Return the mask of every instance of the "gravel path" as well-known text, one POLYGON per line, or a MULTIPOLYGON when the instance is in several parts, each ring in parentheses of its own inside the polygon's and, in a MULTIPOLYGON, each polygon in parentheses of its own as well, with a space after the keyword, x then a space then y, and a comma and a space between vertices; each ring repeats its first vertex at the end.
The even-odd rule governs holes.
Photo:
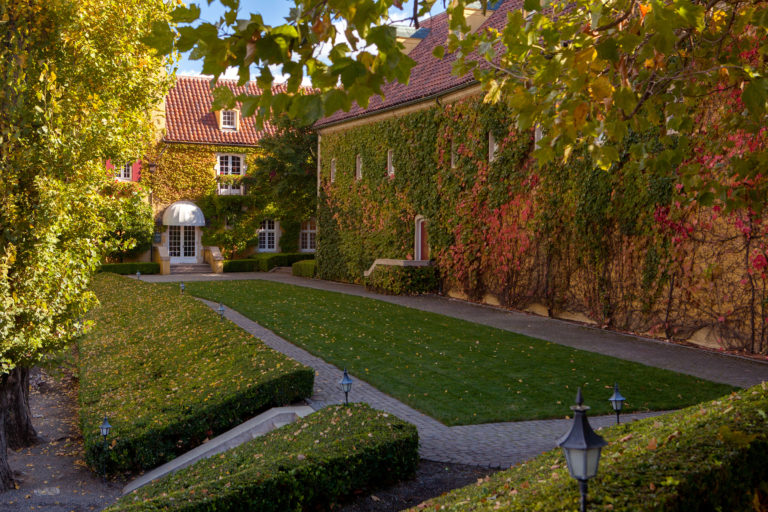
POLYGON ((34 425, 41 439, 40 443, 16 452, 9 450, 10 466, 15 471, 19 489, 0 494, 0 511, 5 512, 28 511, 63 512, 82 512, 99 510, 112 503, 120 495, 121 483, 104 482, 87 467, 83 459, 83 445, 76 413, 76 387, 71 378, 65 376, 59 379, 52 378, 37 368, 31 376, 30 403, 34 425))

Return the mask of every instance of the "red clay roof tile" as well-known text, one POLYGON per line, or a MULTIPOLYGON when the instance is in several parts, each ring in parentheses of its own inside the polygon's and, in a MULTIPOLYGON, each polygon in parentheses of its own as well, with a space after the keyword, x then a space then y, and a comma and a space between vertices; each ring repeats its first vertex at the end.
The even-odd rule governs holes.
MULTIPOLYGON (((256 145, 261 138, 275 133, 274 127, 266 122, 263 131, 257 129, 253 118, 241 118, 239 131, 222 131, 218 127, 214 111, 212 109, 213 96, 210 89, 210 77, 180 76, 166 98, 166 134, 163 140, 169 142, 199 143, 229 145, 256 145)), ((256 95, 261 92, 252 81, 238 88, 236 80, 219 79, 218 84, 229 87, 237 95, 245 92, 256 95)), ((282 88, 278 84, 277 89, 282 88)))
MULTIPOLYGON (((409 83, 405 85, 398 82, 389 82, 382 87, 384 98, 377 96, 371 98, 368 108, 363 109, 356 104, 347 112, 340 111, 317 122, 317 128, 338 123, 355 118, 363 117, 410 102, 428 98, 453 89, 471 85, 476 82, 472 75, 456 76, 452 74, 453 54, 446 54, 441 60, 433 57, 433 49, 437 46, 445 44, 448 34, 448 17, 446 13, 441 13, 421 23, 422 27, 430 28, 429 34, 408 55, 417 62, 411 72, 409 83)), ((501 28, 506 24, 507 16, 510 11, 522 8, 523 0, 505 0, 499 6, 477 30, 482 30, 487 27, 501 28)))

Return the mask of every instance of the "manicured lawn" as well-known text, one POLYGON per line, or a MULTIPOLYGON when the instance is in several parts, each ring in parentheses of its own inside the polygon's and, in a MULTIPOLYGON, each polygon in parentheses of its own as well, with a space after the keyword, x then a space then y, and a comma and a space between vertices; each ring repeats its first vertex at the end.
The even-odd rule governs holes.
MULTIPOLYGON (((603 429, 600 433, 610 443, 602 451, 597 476, 588 483, 589 510, 623 512, 655 511, 676 512, 701 511, 750 511, 765 510, 768 475, 768 430, 766 426, 768 395, 764 386, 759 385, 716 400, 665 415, 603 429)), ((578 483, 569 475, 562 449, 556 448, 528 461, 492 475, 485 481, 452 491, 412 508, 411 512, 439 510, 449 512, 537 511, 568 512, 578 510, 578 483)))
POLYGON ((192 297, 179 295, 178 291, 110 274, 100 274, 94 278, 93 289, 101 303, 88 314, 95 327, 79 341, 80 390, 80 419, 89 463, 98 470, 118 471, 154 467, 200 444, 207 438, 227 430, 273 406, 295 402, 311 395, 314 375, 312 370, 273 350, 232 323, 220 321, 216 313, 192 297), (105 455, 98 427, 106 413, 113 428, 109 438, 110 448, 105 455))
POLYGON ((365 380, 381 390, 449 425, 562 417, 568 415, 577 387, 584 386, 585 400, 595 414, 610 413, 608 399, 614 382, 618 382, 627 399, 627 411, 676 409, 728 393, 732 387, 560 345, 468 322, 365 298, 263 281, 187 282, 188 293, 222 302, 338 367, 347 367, 353 375, 365 380))

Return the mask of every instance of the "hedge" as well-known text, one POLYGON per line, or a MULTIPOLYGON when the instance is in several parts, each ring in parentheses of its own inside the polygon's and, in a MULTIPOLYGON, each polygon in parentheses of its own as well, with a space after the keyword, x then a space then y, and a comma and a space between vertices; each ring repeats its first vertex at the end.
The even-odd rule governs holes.
POLYGON ((433 266, 417 267, 384 266, 380 265, 375 267, 372 273, 365 280, 365 285, 367 289, 381 293, 399 295, 411 295, 438 291, 440 284, 438 268, 433 266))
MULTIPOLYGON (((589 482, 589 510, 635 511, 753 510, 753 504, 766 502, 768 495, 768 411, 768 386, 764 384, 662 416, 612 427, 599 432, 611 443, 603 450, 598 476, 589 482)), ((556 448, 528 462, 491 476, 488 481, 466 487, 429 501, 411 510, 480 511, 507 510, 576 511, 579 494, 576 482, 569 477, 562 451, 556 448)))
POLYGON ((292 268, 292 274, 295 276, 311 278, 314 278, 316 274, 316 260, 304 260, 293 263, 292 268))
POLYGON ((221 321, 217 313, 190 296, 180 295, 177 287, 152 284, 102 273, 94 279, 93 289, 102 304, 88 315, 96 326, 79 341, 80 418, 88 463, 100 471, 114 472, 154 467, 237 425, 271 407, 292 403, 312 395, 314 374, 312 370, 271 349, 232 323, 221 321), (98 427, 106 413, 113 428, 109 438, 110 448, 105 452, 98 427))
POLYGON ((105 272, 123 275, 129 275, 134 274, 138 271, 144 274, 158 274, 160 271, 160 266, 158 263, 148 262, 143 263, 124 263, 102 264, 98 272, 105 272))
POLYGON ((414 475, 418 462, 418 434, 415 427, 386 413, 374 410, 363 403, 327 407, 318 412, 215 457, 201 461, 125 496, 107 511, 113 512, 143 512, 167 510, 190 511, 243 511, 276 512, 304 510, 333 510, 336 503, 361 491, 389 485, 414 475))
POLYGON ((310 253, 258 253, 246 259, 234 260, 228 260, 224 262, 223 269, 224 272, 250 272, 259 271, 266 272, 276 267, 285 266, 289 266, 298 261, 314 259, 314 254, 310 253))

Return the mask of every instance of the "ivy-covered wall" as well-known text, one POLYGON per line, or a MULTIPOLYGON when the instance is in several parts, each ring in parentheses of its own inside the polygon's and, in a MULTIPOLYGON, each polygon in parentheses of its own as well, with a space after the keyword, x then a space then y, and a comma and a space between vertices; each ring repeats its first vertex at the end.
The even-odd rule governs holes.
MULTIPOLYGON (((431 256, 439 268, 444 288, 467 297, 555 315, 578 313, 604 326, 667 338, 706 337, 722 346, 763 353, 768 350, 766 334, 765 224, 750 211, 722 213, 717 207, 703 206, 688 196, 672 161, 666 171, 628 170, 635 166, 622 166, 603 172, 576 150, 564 164, 539 169, 532 164, 533 134, 517 132, 509 123, 510 115, 503 105, 485 105, 477 97, 349 129, 321 134, 321 183, 318 210, 318 275, 325 279, 361 282, 363 273, 376 258, 413 258, 415 216, 427 217, 431 256), (388 149, 394 150, 395 177, 388 177, 386 171, 388 149), (499 146, 490 164, 488 132, 492 132, 499 146), (362 180, 355 180, 355 159, 359 153, 363 159, 362 180), (335 182, 330 181, 332 159, 336 161, 335 182)), ((626 141, 645 151, 659 151, 658 142, 652 133, 626 141)))
POLYGON ((258 242, 257 232, 262 219, 269 218, 279 220, 283 231, 280 241, 280 249, 285 252, 295 252, 298 248, 300 219, 286 217, 280 207, 271 202, 272 197, 258 188, 254 179, 255 161, 259 155, 259 149, 254 147, 209 145, 199 144, 170 144, 161 142, 156 151, 157 166, 152 173, 144 173, 151 189, 153 210, 158 222, 164 211, 170 204, 180 200, 189 200, 198 205, 205 216, 207 225, 203 230, 202 244, 218 246, 227 259, 243 255, 258 242), (243 154, 246 171, 244 176, 216 176, 216 153, 243 154), (245 195, 217 195, 217 182, 228 183, 238 182, 246 187, 245 195))

